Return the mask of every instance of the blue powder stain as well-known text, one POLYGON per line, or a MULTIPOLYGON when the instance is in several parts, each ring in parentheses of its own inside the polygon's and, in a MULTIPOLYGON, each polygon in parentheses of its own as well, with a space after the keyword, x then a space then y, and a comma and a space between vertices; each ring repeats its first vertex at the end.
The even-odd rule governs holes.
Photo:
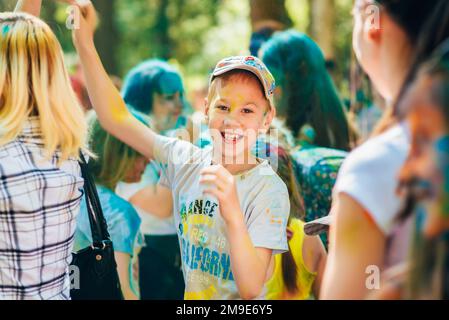
POLYGON ((5 35, 10 31, 11 27, 10 25, 4 25, 2 28, 2 35, 5 35))

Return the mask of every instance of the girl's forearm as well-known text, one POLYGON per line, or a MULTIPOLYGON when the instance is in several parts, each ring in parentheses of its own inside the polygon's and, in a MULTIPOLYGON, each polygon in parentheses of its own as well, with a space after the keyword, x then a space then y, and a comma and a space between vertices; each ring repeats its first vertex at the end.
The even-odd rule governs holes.
MULTIPOLYGON (((261 252, 257 252, 260 250, 270 251, 266 249, 256 249, 253 245, 246 227, 242 218, 241 222, 227 223, 227 236, 230 247, 231 263, 232 272, 241 298, 246 299, 253 299, 260 295, 266 278, 266 274, 270 260, 266 261, 267 260, 265 256, 261 256, 261 252)), ((270 252, 268 257, 272 257, 270 252)))
POLYGON ((129 265, 131 262, 132 258, 130 254, 118 251, 114 251, 114 257, 117 264, 117 271, 119 278, 121 290, 125 300, 138 300, 138 297, 134 293, 131 288, 130 280, 131 276, 129 272, 129 265))

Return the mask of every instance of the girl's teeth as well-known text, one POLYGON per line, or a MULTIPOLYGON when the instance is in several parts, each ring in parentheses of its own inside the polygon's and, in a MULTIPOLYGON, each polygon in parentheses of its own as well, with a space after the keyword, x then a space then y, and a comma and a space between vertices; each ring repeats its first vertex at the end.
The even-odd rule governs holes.
POLYGON ((225 139, 228 140, 238 140, 243 137, 241 135, 231 134, 225 134, 225 139))

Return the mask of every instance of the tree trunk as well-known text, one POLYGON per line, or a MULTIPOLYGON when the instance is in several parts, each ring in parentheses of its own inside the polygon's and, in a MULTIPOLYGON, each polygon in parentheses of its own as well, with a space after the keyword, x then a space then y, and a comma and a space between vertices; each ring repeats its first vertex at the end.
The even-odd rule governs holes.
POLYGON ((169 27, 170 23, 167 11, 169 3, 169 0, 160 0, 159 5, 158 12, 154 28, 156 33, 157 48, 160 48, 159 57, 167 60, 171 58, 172 44, 171 39, 169 35, 169 27))
POLYGON ((253 32, 264 28, 269 27, 275 30, 283 30, 292 26, 292 22, 286 9, 285 4, 286 0, 250 0, 250 15, 252 28, 253 32))
POLYGON ((96 31, 95 40, 98 51, 107 72, 114 75, 118 74, 119 69, 117 59, 117 45, 119 42, 119 33, 114 19, 115 15, 115 8, 116 0, 93 0, 96 9, 97 9, 100 20, 98 30, 96 31))
POLYGON ((48 25, 52 27, 53 31, 55 32, 55 30, 53 26, 57 25, 57 23, 55 19, 56 7, 56 2, 52 1, 43 1, 43 3, 41 11, 41 17, 48 25))
POLYGON ((334 37, 335 39, 335 4, 334 0, 309 0, 310 12, 310 20, 309 33, 314 40, 316 41, 323 51, 326 60, 333 60, 335 56, 334 37))

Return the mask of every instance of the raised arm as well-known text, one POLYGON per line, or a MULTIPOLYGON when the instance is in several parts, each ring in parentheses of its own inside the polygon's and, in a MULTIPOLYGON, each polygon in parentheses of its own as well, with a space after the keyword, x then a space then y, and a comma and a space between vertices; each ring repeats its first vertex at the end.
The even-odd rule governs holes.
POLYGON ((153 146, 156 134, 150 129, 135 118, 128 110, 119 92, 113 84, 103 66, 95 47, 93 37, 96 24, 96 15, 95 10, 92 4, 88 3, 79 7, 82 13, 80 17, 80 27, 73 30, 73 41, 79 55, 84 74, 85 74, 87 89, 94 108, 101 124, 107 131, 145 156, 149 159, 153 159, 153 146))
MULTIPOLYGON (((78 52, 86 79, 86 83, 89 95, 100 122, 105 129, 113 135, 136 150, 149 159, 153 159, 153 145, 155 133, 135 118, 128 110, 120 94, 110 79, 102 64, 95 47, 93 39, 94 31, 96 24, 96 13, 92 3, 82 0, 82 4, 78 4, 76 0, 58 0, 58 1, 78 6, 81 11, 79 28, 73 28, 73 36, 74 44, 78 52)), ((25 12, 36 16, 40 15, 42 0, 18 0, 15 10, 17 12, 25 12)))
MULTIPOLYGON (((39 18, 42 4, 42 0, 18 0, 18 1, 15 8, 15 12, 25 12, 35 16, 39 18)), ((56 1, 65 3, 69 4, 73 4, 77 1, 75 0, 54 0, 56 1)))
POLYGON ((42 3, 42 0, 19 0, 16 5, 15 10, 15 12, 25 12, 38 17, 40 16, 41 7, 42 3))

